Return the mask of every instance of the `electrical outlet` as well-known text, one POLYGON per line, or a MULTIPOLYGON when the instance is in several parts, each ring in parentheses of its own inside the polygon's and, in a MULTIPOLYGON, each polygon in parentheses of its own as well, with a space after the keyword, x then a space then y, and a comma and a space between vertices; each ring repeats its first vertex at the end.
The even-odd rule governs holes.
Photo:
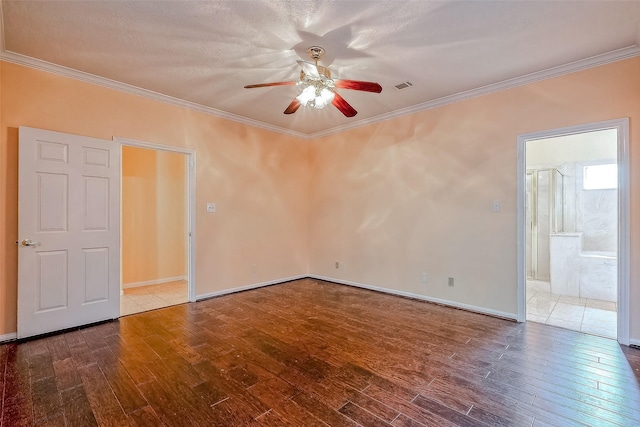
POLYGON ((424 284, 428 283, 428 277, 427 273, 423 272, 421 276, 421 282, 424 284))
POLYGON ((336 269, 340 269, 342 265, 341 266, 341 262, 337 261, 335 263, 335 267, 336 269))
POLYGON ((449 277, 448 280, 448 285, 449 287, 453 287, 454 285, 454 279, 453 277, 449 277))

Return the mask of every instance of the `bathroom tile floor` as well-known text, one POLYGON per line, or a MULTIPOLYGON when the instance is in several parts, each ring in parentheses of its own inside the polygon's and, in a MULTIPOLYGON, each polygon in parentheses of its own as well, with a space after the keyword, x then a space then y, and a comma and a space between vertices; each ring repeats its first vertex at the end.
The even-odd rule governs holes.
POLYGON ((133 314, 188 302, 188 289, 186 281, 176 281, 155 285, 151 285, 124 289, 120 299, 120 312, 121 316, 133 314))
POLYGON ((567 296, 550 293, 549 282, 527 281, 527 320, 556 326, 572 330, 613 339, 617 339, 617 304, 613 302, 567 296))

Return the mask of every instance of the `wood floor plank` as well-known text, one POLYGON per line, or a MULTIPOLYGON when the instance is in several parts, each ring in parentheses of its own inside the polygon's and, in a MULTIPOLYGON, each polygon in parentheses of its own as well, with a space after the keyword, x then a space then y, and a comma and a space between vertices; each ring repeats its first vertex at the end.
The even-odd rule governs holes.
POLYGON ((155 380, 156 378, 150 368, 154 362, 141 359, 135 354, 124 355, 120 353, 119 358, 120 363, 124 367, 131 378, 136 385, 155 380))
POLYGON ((348 402, 340 408, 339 412, 355 421, 359 424, 364 426, 379 427, 387 427, 391 426, 391 425, 378 417, 355 404, 351 402, 348 402))
POLYGON ((439 426, 446 427, 457 426, 454 422, 443 417, 436 413, 423 408, 413 403, 414 399, 410 402, 402 398, 399 398, 388 391, 375 385, 373 385, 364 391, 369 395, 374 397, 378 400, 395 409, 412 420, 430 426, 439 426))
POLYGON ((79 368, 96 363, 96 361, 92 352, 88 345, 83 341, 82 342, 70 347, 70 351, 77 367, 79 368))
POLYGON ((61 392, 61 397, 64 407, 64 416, 68 425, 73 426, 83 426, 90 427, 99 425, 97 421, 85 392, 84 386, 80 385, 73 388, 68 389, 61 392))
POLYGON ((274 406, 273 411, 277 412, 282 418, 286 420, 288 425, 295 426, 324 427, 328 425, 317 418, 303 407, 299 406, 296 402, 288 399, 277 402, 274 406))
POLYGON ((36 424, 40 427, 66 427, 66 422, 64 417, 61 413, 57 415, 44 419, 36 424))
POLYGON ((430 412, 438 415, 443 418, 454 422, 456 425, 465 427, 468 426, 484 426, 486 424, 470 417, 464 413, 455 410, 437 401, 419 395, 413 402, 416 405, 430 412))
POLYGON ((55 417, 63 412, 62 403, 56 385, 56 381, 54 377, 49 377, 33 382, 32 383, 32 396, 34 416, 36 423, 45 419, 55 417))
POLYGON ((391 426, 440 427, 498 425, 505 426, 572 427, 584 425, 640 426, 640 351, 610 340, 539 324, 518 323, 382 293, 310 279, 304 279, 193 303, 184 304, 24 342, 0 345, 0 388, 2 392, 0 427, 45 425, 54 426, 253 426, 391 426))
POLYGON ((66 359, 71 357, 70 350, 64 335, 58 335, 50 337, 47 341, 47 345, 53 362, 66 359))
POLYGON ((78 368, 88 399, 99 425, 104 426, 127 426, 131 425, 112 390, 98 365, 95 363, 78 368))
POLYGON ((393 426, 398 427, 426 427, 425 424, 419 423, 418 421, 414 420, 403 414, 400 414, 392 423, 393 426))
POLYGON ((29 369, 31 381, 34 382, 47 378, 53 378, 55 374, 53 367, 53 362, 50 354, 47 349, 47 352, 33 355, 29 357, 29 369))
MULTIPOLYGON (((156 380, 152 380, 144 383, 138 386, 145 398, 150 404, 153 411, 164 425, 171 426, 192 426, 197 425, 185 407, 181 404, 182 399, 170 391, 168 391, 156 380)), ((133 422, 137 423, 137 417, 132 417, 133 422)))
POLYGON ((2 411, 0 423, 3 426, 30 426, 34 424, 33 415, 33 400, 29 370, 29 355, 28 347, 14 344, 6 344, 7 348, 7 358, 4 379, 4 387, 2 411))
POLYGON ((142 395, 124 367, 120 363, 105 365, 101 369, 113 392, 125 413, 129 414, 149 405, 142 395))
MULTIPOLYGON (((205 376, 217 387, 229 397, 222 401, 233 399, 222 407, 226 410, 234 409, 231 412, 238 414, 242 414, 242 418, 254 419, 260 415, 271 409, 261 401, 254 398, 248 393, 246 388, 234 381, 222 371, 208 361, 205 361, 195 365, 195 369, 205 376)), ((216 408, 218 404, 216 403, 213 408, 217 412, 221 411, 216 408)))
MULTIPOLYGON (((209 425, 216 426, 246 426, 258 424, 251 412, 247 411, 247 407, 244 403, 232 398, 228 398, 217 404, 212 407, 212 419, 209 425)), ((261 414, 256 417, 260 417, 261 414)))
POLYGON ((534 402, 534 406, 541 408, 550 413, 554 413, 586 424, 594 423, 599 426, 626 426, 637 425, 640 418, 634 417, 630 417, 588 405, 582 404, 579 402, 571 400, 562 401, 545 399, 537 396, 534 402))
POLYGON ((352 427, 356 426, 356 422, 347 417, 343 414, 326 405, 315 396, 309 393, 301 392, 292 397, 292 400, 305 409, 327 424, 334 427, 352 427))
POLYGON ((156 427, 164 425, 158 417, 155 412, 151 407, 147 406, 129 414, 129 417, 132 421, 135 426, 140 427, 156 427))
POLYGON ((0 427, 2 423, 2 415, 4 407, 5 377, 6 377, 7 367, 8 346, 0 346, 0 427))
POLYGON ((269 408, 275 408, 281 402, 292 398, 298 391, 295 387, 282 379, 272 374, 265 372, 258 381, 246 389, 250 394, 269 408))
POLYGON ((350 397, 350 402, 360 407, 376 416, 378 418, 388 423, 392 422, 401 413, 397 410, 393 409, 382 402, 378 401, 363 393, 354 391, 350 397))

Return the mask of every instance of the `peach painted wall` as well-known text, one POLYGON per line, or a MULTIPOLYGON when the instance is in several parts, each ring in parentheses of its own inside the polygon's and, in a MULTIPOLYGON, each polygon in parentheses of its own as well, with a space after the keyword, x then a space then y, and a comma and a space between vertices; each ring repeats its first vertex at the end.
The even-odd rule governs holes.
POLYGON ((407 292, 479 307, 511 315, 517 312, 516 283, 517 211, 516 200, 517 136, 521 134, 630 116, 631 266, 631 338, 640 340, 640 58, 635 58, 397 118, 312 141, 311 164, 310 274, 407 292), (492 199, 503 202, 499 213, 492 212, 492 199), (428 284, 421 283, 421 272, 428 272, 428 284), (447 286, 447 277, 455 277, 455 287, 447 286), (345 263, 342 269, 335 269, 335 260, 345 263))
POLYGON ((167 279, 185 277, 187 273, 186 262, 186 201, 185 154, 152 150, 138 147, 122 146, 122 206, 121 226, 122 232, 122 281, 123 287, 133 284, 147 283, 167 279))
POLYGON ((2 170, 0 181, 0 234, 3 250, 0 262, 0 336, 16 332, 17 249, 14 243, 17 238, 17 127, 27 126, 106 139, 116 136, 196 150, 196 294, 202 295, 233 288, 306 274, 308 270, 308 145, 297 139, 191 110, 5 62, 0 62, 2 97, 0 101, 0 163, 2 170), (216 202, 218 207, 216 214, 206 214, 205 207, 207 201, 216 202))
POLYGON ((17 127, 23 125, 110 139, 113 135, 195 149, 197 153, 197 292, 201 294, 309 272, 313 274, 425 295, 512 314, 516 312, 516 138, 518 134, 623 117, 631 117, 631 338, 640 339, 640 152, 640 58, 635 58, 367 126, 307 143, 303 141, 177 107, 7 63, 1 63, 1 139, 0 224, 4 253, 0 261, 0 335, 15 331, 15 323, 17 199, 17 127), (209 215, 203 211, 207 200, 218 203, 218 213, 209 215), (501 213, 491 212, 491 200, 502 200, 501 213), (453 289, 444 285, 448 275, 457 278, 453 289), (420 272, 429 273, 429 284, 420 284, 420 272), (334 261, 343 261, 344 269, 335 270, 334 261), (257 272, 252 275, 251 264, 257 264, 257 272))

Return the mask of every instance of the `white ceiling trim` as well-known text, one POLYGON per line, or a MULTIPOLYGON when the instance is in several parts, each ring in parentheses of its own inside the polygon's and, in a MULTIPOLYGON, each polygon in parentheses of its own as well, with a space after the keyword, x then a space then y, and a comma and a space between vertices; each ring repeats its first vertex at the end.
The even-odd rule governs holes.
POLYGON ((366 119, 359 122, 332 128, 327 130, 307 135, 307 139, 314 139, 334 134, 359 127, 426 110, 493 93, 576 72, 622 60, 640 56, 640 45, 634 45, 625 48, 548 69, 518 77, 440 98, 366 119))
POLYGON ((308 135, 288 129, 276 126, 202 105, 131 85, 62 66, 38 59, 8 51, 3 51, 0 55, 0 59, 8 62, 51 73, 112 89, 185 108, 252 126, 303 139, 309 139, 308 135))
POLYGON ((635 45, 552 68, 455 94, 377 116, 310 134, 306 134, 226 112, 199 104, 105 78, 23 55, 4 50, 2 32, 0 27, 0 46, 3 50, 0 54, 0 59, 5 61, 113 89, 208 114, 252 126, 306 140, 310 140, 402 116, 505 90, 614 62, 634 57, 640 56, 640 45, 635 45))

